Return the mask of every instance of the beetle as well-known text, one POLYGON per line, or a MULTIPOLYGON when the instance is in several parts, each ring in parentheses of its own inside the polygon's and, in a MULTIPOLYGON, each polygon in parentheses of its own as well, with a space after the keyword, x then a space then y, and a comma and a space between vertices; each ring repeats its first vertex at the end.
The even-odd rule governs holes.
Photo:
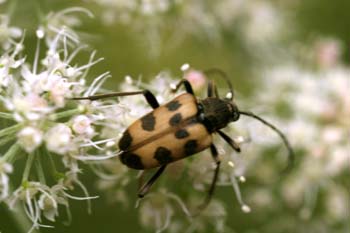
POLYGON ((244 111, 239 110, 234 100, 234 91, 230 80, 225 73, 219 69, 212 68, 203 72, 208 76, 216 73, 226 80, 229 90, 228 94, 223 99, 219 96, 217 88, 213 81, 209 80, 207 91, 207 97, 203 99, 196 98, 190 82, 183 78, 172 91, 175 92, 183 85, 186 92, 179 95, 166 104, 160 105, 154 95, 149 90, 145 90, 128 92, 116 92, 84 97, 77 97, 72 99, 79 100, 96 100, 111 97, 117 97, 135 95, 143 95, 153 110, 143 116, 130 125, 125 131, 119 141, 119 147, 120 151, 119 156, 121 162, 130 168, 140 170, 146 170, 159 167, 158 169, 148 181, 139 188, 138 195, 140 199, 147 194, 154 183, 161 175, 169 164, 176 161, 198 153, 209 148, 216 165, 212 181, 205 199, 198 209, 204 209, 209 203, 214 191, 220 168, 220 161, 217 149, 213 142, 213 134, 216 133, 221 137, 237 152, 241 151, 239 144, 221 130, 226 127, 229 123, 239 120, 241 115, 251 117, 261 122, 269 127, 280 136, 287 148, 288 152, 289 163, 287 168, 289 169, 294 159, 294 153, 288 140, 284 134, 275 126, 252 112, 244 111))

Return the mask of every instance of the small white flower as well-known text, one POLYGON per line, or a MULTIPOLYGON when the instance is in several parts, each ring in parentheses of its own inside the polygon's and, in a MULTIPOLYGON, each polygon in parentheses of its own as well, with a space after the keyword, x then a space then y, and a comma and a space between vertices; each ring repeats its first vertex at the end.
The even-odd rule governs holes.
MULTIPOLYGON (((22 35, 22 30, 16 27, 13 27, 9 26, 9 16, 0 14, 0 45, 6 50, 10 48, 12 38, 17 39, 15 38, 20 38, 22 35)), ((0 3, 1 5, 1 1, 0 3)))
POLYGON ((7 88, 11 83, 13 80, 13 73, 10 71, 19 67, 24 63, 25 59, 23 58, 16 59, 16 51, 15 51, 11 54, 6 54, 6 53, 0 56, 0 93, 1 91, 2 86, 3 87, 7 88))
POLYGON ((52 196, 48 193, 42 193, 39 198, 38 203, 39 208, 43 211, 44 216, 49 220, 51 221, 55 221, 55 218, 58 214, 58 205, 56 201, 53 196, 52 196))
POLYGON ((12 173, 13 169, 12 165, 8 163, 4 162, 0 157, 0 202, 5 199, 9 196, 9 189, 10 187, 9 183, 9 179, 8 174, 12 173))
POLYGON ((84 134, 91 135, 94 131, 91 125, 92 122, 91 121, 87 116, 83 115, 78 115, 73 119, 73 123, 72 128, 75 133, 80 134, 84 134))
POLYGON ((43 132, 35 127, 28 126, 24 128, 17 134, 18 141, 19 143, 26 152, 30 153, 34 151, 37 147, 41 145, 43 138, 43 132))
POLYGON ((24 117, 24 119, 20 117, 17 118, 18 121, 22 121, 26 119, 30 121, 36 121, 43 117, 48 113, 52 110, 51 109, 48 105, 47 101, 42 97, 34 93, 29 93, 29 94, 25 96, 19 95, 14 96, 12 100, 12 103, 15 111, 20 115, 24 117))
POLYGON ((49 150, 56 153, 60 154, 64 154, 68 152, 72 149, 72 132, 70 128, 64 124, 60 123, 49 129, 45 136, 45 140, 48 151, 49 150))

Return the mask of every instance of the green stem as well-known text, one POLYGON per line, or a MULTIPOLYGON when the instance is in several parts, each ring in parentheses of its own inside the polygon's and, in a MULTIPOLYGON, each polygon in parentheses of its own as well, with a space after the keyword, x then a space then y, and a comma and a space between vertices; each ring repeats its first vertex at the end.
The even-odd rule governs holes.
POLYGON ((5 156, 1 157, 4 161, 11 162, 9 163, 13 162, 14 158, 17 154, 20 149, 20 146, 16 143, 12 145, 7 151, 4 155, 5 156))
POLYGON ((37 157, 38 157, 36 161, 36 167, 37 173, 40 183, 45 184, 46 184, 46 181, 44 171, 42 165, 42 161, 41 161, 39 152, 37 152, 37 157))
POLYGON ((12 136, 8 136, 4 138, 0 139, 0 147, 6 144, 11 141, 16 139, 16 135, 10 135, 12 136))
MULTIPOLYGON (((18 204, 16 204, 14 208, 10 210, 7 206, 3 205, 3 209, 7 210, 8 215, 9 215, 16 224, 15 225, 18 231, 20 232, 27 233, 30 228, 32 227, 32 223, 28 218, 25 213, 23 208, 18 204)), ((34 229, 30 232, 35 233, 39 233, 41 232, 37 229, 34 229)))
POLYGON ((14 120, 13 115, 9 113, 1 112, 0 113, 0 118, 11 120, 14 120))
POLYGON ((30 153, 28 156, 27 162, 26 163, 25 168, 22 179, 22 183, 26 183, 24 182, 28 181, 29 174, 34 160, 35 154, 36 153, 30 153))
POLYGON ((74 109, 65 111, 50 115, 49 119, 50 118, 52 120, 59 120, 57 119, 68 117, 81 113, 82 111, 81 109, 77 108, 78 109, 74 109))
POLYGON ((48 150, 47 152, 46 150, 47 154, 45 157, 49 158, 50 168, 51 168, 50 171, 53 178, 57 181, 64 177, 64 173, 57 172, 59 171, 57 170, 53 156, 48 150))
POLYGON ((5 128, 1 130, 0 131, 0 137, 6 136, 10 134, 14 134, 19 130, 22 128, 22 124, 18 124, 5 128))
MULTIPOLYGON (((14 205, 14 207, 10 209, 9 207, 4 204, 2 206, 0 203, 0 207, 4 207, 3 208, 13 220, 16 224, 16 227, 19 233, 20 232, 27 233, 32 226, 33 225, 31 221, 30 221, 23 208, 19 203, 18 203, 14 205)), ((37 229, 34 229, 30 232, 35 233, 39 233, 41 232, 37 229)), ((13 186, 13 185, 10 184, 10 189, 12 193, 14 189, 13 186)))

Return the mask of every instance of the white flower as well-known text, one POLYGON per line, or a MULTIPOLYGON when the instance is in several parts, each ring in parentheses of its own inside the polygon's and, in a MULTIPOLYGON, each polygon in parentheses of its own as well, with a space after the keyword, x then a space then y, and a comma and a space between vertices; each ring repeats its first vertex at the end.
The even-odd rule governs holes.
POLYGON ((11 71, 12 69, 16 69, 22 65, 24 63, 25 59, 23 58, 16 59, 17 53, 20 52, 15 49, 11 54, 6 53, 1 55, 0 58, 0 93, 2 88, 3 87, 7 88, 9 85, 13 80, 13 75, 11 71))
POLYGON ((45 135, 45 140, 48 150, 59 154, 64 154, 68 152, 72 149, 72 132, 70 128, 64 124, 60 123, 58 124, 57 124, 53 127, 49 129, 47 133, 45 135))
POLYGON ((77 115, 73 120, 72 128, 75 133, 80 134, 84 134, 91 135, 94 131, 94 130, 91 125, 92 122, 91 121, 87 116, 83 115, 77 115))
POLYGON ((36 121, 42 118, 50 112, 52 108, 49 107, 47 101, 43 98, 37 94, 33 93, 28 93, 28 94, 24 96, 20 94, 18 95, 13 96, 12 102, 14 110, 18 115, 16 115, 16 120, 20 122, 26 120, 24 119, 31 121, 36 121))
POLYGON ((79 41, 79 37, 73 28, 80 25, 82 21, 74 14, 78 13, 82 13, 92 18, 93 14, 85 8, 77 7, 70 7, 72 8, 67 8, 57 12, 51 12, 47 15, 45 20, 45 24, 39 28, 40 32, 39 34, 44 34, 47 44, 55 43, 55 38, 57 33, 61 33, 65 36, 71 41, 76 43, 79 41))
POLYGON ((38 205, 41 210, 42 210, 44 215, 48 220, 53 221, 55 220, 55 218, 58 214, 58 207, 57 203, 54 198, 49 195, 49 194, 44 193, 42 194, 41 194, 39 199, 38 201, 38 205))
POLYGON ((0 202, 5 199, 9 196, 9 189, 10 187, 9 183, 9 179, 8 174, 12 173, 13 169, 12 165, 8 163, 4 162, 0 157, 0 202))
MULTIPOLYGON (((9 16, 0 14, 0 45, 6 50, 10 48, 12 40, 12 38, 17 39, 15 38, 20 38, 22 35, 22 30, 16 27, 10 27, 9 24, 9 16)), ((1 1, 0 3, 1 5, 1 1)))
POLYGON ((24 128, 17 134, 18 141, 25 151, 29 153, 33 152, 37 147, 41 145, 43 138, 43 132, 40 130, 36 128, 29 126, 28 126, 24 128))

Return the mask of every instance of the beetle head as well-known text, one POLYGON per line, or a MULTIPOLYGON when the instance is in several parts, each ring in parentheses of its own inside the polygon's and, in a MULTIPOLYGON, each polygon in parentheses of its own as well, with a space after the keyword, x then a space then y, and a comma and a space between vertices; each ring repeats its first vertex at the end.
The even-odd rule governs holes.
POLYGON ((231 121, 235 121, 239 120, 240 116, 240 113, 237 106, 234 101, 228 98, 225 98, 225 100, 227 103, 227 104, 229 111, 231 114, 230 119, 231 117, 231 121))

